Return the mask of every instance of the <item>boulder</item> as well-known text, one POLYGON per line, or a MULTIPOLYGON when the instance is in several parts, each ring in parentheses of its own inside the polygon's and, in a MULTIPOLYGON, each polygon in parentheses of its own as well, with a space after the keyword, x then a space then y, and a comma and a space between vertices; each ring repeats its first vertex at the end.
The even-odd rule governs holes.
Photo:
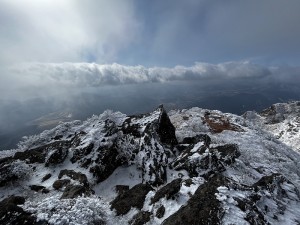
POLYGON ((165 207, 162 205, 157 209, 156 214, 157 219, 158 218, 162 218, 164 216, 165 212, 165 207))
POLYGON ((117 196, 111 203, 111 209, 115 209, 117 215, 124 215, 128 213, 132 207, 135 207, 139 209, 142 209, 144 202, 145 198, 149 191, 153 190, 152 187, 148 184, 143 184, 141 183, 136 185, 127 191, 122 194, 117 196))
POLYGON ((135 215, 129 223, 131 225, 143 225, 147 223, 150 219, 151 213, 147 211, 141 211, 135 215))
POLYGON ((179 210, 165 220, 162 224, 165 225, 180 225, 189 224, 198 225, 209 224, 214 225, 221 224, 222 214, 223 216, 223 210, 220 203, 216 198, 215 194, 219 186, 226 186, 228 182, 227 182, 226 178, 221 175, 215 175, 209 180, 198 188, 195 193, 188 201, 186 205, 181 207, 179 210))
POLYGON ((181 178, 178 178, 169 183, 163 187, 159 189, 151 200, 151 204, 157 203, 156 202, 160 199, 166 197, 167 200, 173 197, 174 197, 174 195, 178 193, 181 187, 181 182, 182 182, 181 178))
POLYGON ((57 190, 62 188, 63 187, 68 186, 66 185, 70 184, 71 181, 68 179, 60 179, 62 180, 57 180, 53 183, 52 187, 53 185, 53 188, 57 190))
POLYGON ((63 169, 65 170, 61 170, 58 176, 59 179, 61 179, 64 175, 69 177, 74 180, 79 181, 80 183, 85 185, 88 186, 88 182, 87 178, 85 174, 78 172, 73 171, 75 170, 71 170, 63 169))
POLYGON ((61 199, 74 198, 84 195, 85 196, 89 196, 94 193, 92 190, 85 186, 79 185, 68 185, 65 189, 61 197, 61 199))
POLYGON ((11 225, 44 225, 48 224, 47 222, 43 221, 41 221, 37 222, 37 220, 35 216, 28 212, 26 212, 20 207, 17 205, 21 205, 25 203, 25 201, 24 197, 16 196, 11 196, 7 198, 6 198, 0 202, 0 224, 11 225))
POLYGON ((204 142, 204 144, 206 147, 210 147, 209 146, 211 142, 211 138, 206 134, 201 134, 191 137, 185 137, 181 143, 182 144, 197 144, 199 142, 204 142))
POLYGON ((50 174, 46 174, 42 179, 42 183, 43 182, 49 179, 52 175, 53 174, 48 173, 50 174))
POLYGON ((32 185, 31 184, 30 189, 36 192, 49 193, 49 190, 44 187, 45 186, 37 185, 32 185))
POLYGON ((19 159, 19 160, 26 161, 28 163, 44 163, 45 161, 46 155, 43 147, 40 147, 38 148, 27 150, 23 152, 16 152, 13 158, 16 160, 19 159))

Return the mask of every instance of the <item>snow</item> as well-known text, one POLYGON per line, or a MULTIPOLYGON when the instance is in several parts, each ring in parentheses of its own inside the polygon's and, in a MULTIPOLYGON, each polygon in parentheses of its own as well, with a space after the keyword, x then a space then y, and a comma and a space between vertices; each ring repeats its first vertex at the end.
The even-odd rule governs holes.
MULTIPOLYGON (((27 198, 23 208, 35 214, 39 220, 47 219, 50 224, 73 224, 90 224, 94 221, 103 221, 109 224, 127 224, 138 211, 134 207, 126 215, 116 216, 114 211, 111 211, 109 203, 117 196, 115 185, 128 185, 130 189, 135 185, 142 182, 153 181, 155 177, 149 175, 149 171, 143 171, 151 165, 155 165, 153 158, 162 159, 161 166, 165 166, 177 157, 172 152, 169 157, 165 152, 169 151, 153 137, 147 136, 151 143, 146 145, 145 137, 139 138, 123 135, 120 129, 109 136, 105 136, 105 129, 118 128, 123 125, 124 121, 130 118, 130 126, 137 125, 141 134, 145 129, 148 123, 156 122, 162 110, 158 109, 151 113, 140 117, 130 117, 118 112, 106 111, 98 116, 93 116, 85 121, 76 121, 61 123, 55 128, 30 137, 24 137, 17 150, 2 151, 0 158, 11 156, 17 151, 22 151, 54 142, 54 137, 61 136, 63 141, 70 141, 74 134, 80 136, 80 142, 76 148, 70 147, 64 163, 47 167, 41 164, 27 164, 21 161, 16 161, 11 164, 11 172, 22 179, 12 185, 0 188, 0 200, 10 195, 23 193, 27 198), (119 146, 120 156, 130 159, 133 150, 140 149, 134 160, 128 160, 128 164, 119 167, 103 182, 96 184, 95 179, 88 169, 83 168, 78 162, 71 163, 70 159, 76 149, 80 150, 93 143, 94 147, 88 157, 96 160, 101 146, 112 146, 113 142, 119 146), (52 183, 58 179, 58 173, 64 169, 72 170, 85 174, 95 194, 89 197, 85 196, 74 199, 60 199, 62 192, 53 190, 52 183), (33 193, 28 187, 35 184, 42 185, 51 191, 47 194, 33 193), (53 175, 47 180, 42 183, 42 178, 49 173, 53 175), (116 137, 122 137, 122 141, 115 143, 116 137)), ((208 134, 211 138, 211 147, 227 144, 236 144, 241 154, 234 164, 227 166, 223 175, 240 184, 251 186, 264 176, 276 173, 281 173, 299 189, 300 185, 300 160, 299 149, 300 134, 299 129, 300 125, 299 112, 296 106, 275 105, 279 116, 284 116, 283 120, 276 124, 266 124, 266 118, 254 112, 248 112, 243 116, 239 116, 214 110, 195 108, 183 110, 173 110, 169 112, 170 119, 176 129, 176 135, 179 142, 186 137, 192 137, 199 134, 208 134), (230 124, 242 128, 244 132, 225 130, 219 133, 213 133, 208 124, 204 122, 206 112, 213 114, 215 118, 226 118, 230 124), (296 116, 287 116, 292 111, 296 116)), ((153 213, 147 225, 158 225, 188 202, 199 186, 206 181, 201 177, 192 177, 192 183, 189 187, 184 181, 190 178, 186 170, 177 171, 166 167, 167 183, 179 178, 183 180, 179 192, 171 199, 162 198, 157 202, 151 205, 151 199, 162 185, 147 194, 142 210, 153 213), (159 219, 155 215, 160 206, 165 206, 165 215, 159 219)), ((298 224, 294 221, 300 221, 300 205, 299 197, 292 184, 286 181, 280 186, 287 194, 279 200, 270 191, 264 191, 260 193, 263 197, 256 205, 261 210, 268 206, 268 211, 264 212, 268 220, 273 224, 298 224), (280 207, 285 207, 284 214, 280 213, 280 207)), ((236 198, 244 200, 250 197, 251 191, 247 190, 242 191, 229 187, 219 186, 215 195, 225 211, 221 224, 249 224, 245 219, 246 214, 237 205, 236 198)), ((189 160, 200 160, 207 152, 200 155, 198 151, 204 145, 202 141, 193 146, 189 160)), ((49 149, 48 158, 54 149, 49 149)), ((71 180, 72 185, 79 182, 71 180)))
POLYGON ((140 183, 142 182, 141 171, 137 170, 135 165, 131 165, 133 166, 123 167, 118 167, 109 178, 108 178, 102 182, 94 186, 94 188, 95 194, 99 196, 109 202, 113 200, 117 195, 115 188, 116 185, 128 185, 130 189, 131 188, 135 185, 140 183))
MULTIPOLYGON (((300 189, 300 155, 284 144, 278 141, 272 134, 257 127, 246 127, 248 126, 243 117, 228 113, 222 113, 216 110, 207 110, 195 107, 187 110, 174 110, 169 112, 170 119, 176 129, 176 135, 179 140, 183 140, 184 137, 193 136, 204 133, 208 134, 212 140, 211 146, 230 143, 237 144, 241 153, 239 159, 244 165, 240 165, 246 173, 240 174, 238 178, 243 183, 249 183, 249 175, 246 174, 254 175, 251 180, 258 178, 254 169, 259 169, 267 175, 271 173, 277 172, 281 173, 294 183, 300 189), (228 130, 216 134, 212 133, 203 122, 205 112, 224 115, 226 116, 231 124, 240 126, 246 132, 239 132, 228 130), (181 126, 182 122, 188 125, 186 126, 181 126)), ((234 171, 238 174, 238 169, 234 171)), ((234 178, 237 179, 237 174, 234 178)))

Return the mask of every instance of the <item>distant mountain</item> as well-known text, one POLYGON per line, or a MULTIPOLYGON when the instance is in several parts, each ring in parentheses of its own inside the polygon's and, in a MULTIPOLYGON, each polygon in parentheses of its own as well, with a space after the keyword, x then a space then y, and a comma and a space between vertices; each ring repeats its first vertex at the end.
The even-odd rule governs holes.
POLYGON ((300 224, 300 198, 299 194, 300 182, 299 127, 300 102, 278 103, 259 113, 249 111, 240 116, 215 110, 196 108, 166 112, 163 106, 148 114, 128 116, 119 112, 106 111, 100 115, 92 117, 83 122, 77 120, 61 123, 56 127, 33 136, 29 136, 19 143, 16 150, 1 151, 0 166, 0 224, 96 224, 129 224, 133 225, 152 224, 176 225, 197 224, 300 224))

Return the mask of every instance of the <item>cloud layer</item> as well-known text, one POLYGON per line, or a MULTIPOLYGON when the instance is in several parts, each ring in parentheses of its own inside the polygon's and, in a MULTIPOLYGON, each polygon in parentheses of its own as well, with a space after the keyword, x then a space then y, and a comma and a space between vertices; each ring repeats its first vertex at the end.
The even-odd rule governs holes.
POLYGON ((238 80, 240 84, 246 83, 250 81, 270 83, 274 82, 293 83, 300 83, 300 79, 299 75, 300 71, 300 67, 267 67, 247 62, 229 62, 220 64, 196 63, 192 67, 176 66, 172 68, 160 67, 128 66, 116 64, 74 63, 64 63, 60 64, 46 63, 40 63, 20 64, 2 72, 7 75, 0 77, 1 88, 2 96, 8 98, 10 94, 14 96, 20 95, 22 97, 33 95, 45 95, 62 91, 74 89, 80 90, 82 88, 98 87, 100 88, 109 85, 138 84, 149 83, 164 83, 174 81, 192 81, 205 83, 208 81, 214 81, 221 84, 225 80, 238 80))

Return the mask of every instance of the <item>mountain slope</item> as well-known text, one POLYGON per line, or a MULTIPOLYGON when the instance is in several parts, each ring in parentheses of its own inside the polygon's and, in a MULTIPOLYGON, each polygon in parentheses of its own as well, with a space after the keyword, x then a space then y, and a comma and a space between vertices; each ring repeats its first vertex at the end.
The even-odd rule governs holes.
POLYGON ((170 111, 168 115, 162 106, 149 114, 130 116, 117 112, 106 111, 99 116, 94 116, 83 122, 77 121, 62 123, 52 130, 45 131, 39 135, 27 137, 16 150, 4 151, 0 160, 0 224, 174 224, 300 224, 300 199, 299 195, 300 179, 300 158, 296 144, 298 132, 294 130, 287 135, 277 136, 279 128, 285 131, 285 125, 292 120, 295 125, 299 118, 298 103, 284 104, 285 111, 264 111, 261 115, 250 111, 242 116, 197 108, 170 111), (276 129, 270 125, 269 121, 274 121, 273 116, 277 124, 276 129), (279 118, 278 112, 284 116, 279 118), (288 135, 294 135, 291 140, 288 135))

